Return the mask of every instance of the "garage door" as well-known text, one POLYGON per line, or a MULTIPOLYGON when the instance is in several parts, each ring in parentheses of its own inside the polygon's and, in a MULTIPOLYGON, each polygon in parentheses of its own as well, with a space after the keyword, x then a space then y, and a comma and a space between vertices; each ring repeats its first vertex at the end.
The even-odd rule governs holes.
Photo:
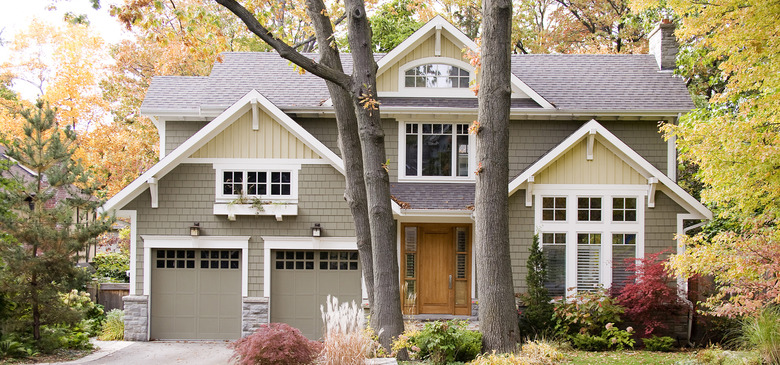
POLYGON ((241 250, 199 250, 177 249, 158 249, 153 251, 151 309, 151 339, 236 339, 240 337, 241 319, 241 250))
POLYGON ((271 295, 271 321, 286 323, 300 330, 306 337, 317 340, 324 334, 320 306, 325 304, 328 294, 335 296, 342 302, 354 301, 360 305, 362 301, 361 276, 357 251, 281 251, 273 251, 271 295))

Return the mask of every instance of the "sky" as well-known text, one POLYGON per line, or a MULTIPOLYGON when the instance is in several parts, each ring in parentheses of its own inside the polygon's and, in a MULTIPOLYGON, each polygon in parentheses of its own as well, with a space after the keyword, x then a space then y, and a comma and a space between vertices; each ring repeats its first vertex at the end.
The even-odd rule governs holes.
MULTIPOLYGON (((32 19, 37 18, 45 22, 54 24, 62 22, 65 13, 70 12, 77 14, 86 14, 91 24, 91 28, 96 29, 98 34, 108 43, 116 43, 122 39, 124 31, 123 27, 113 18, 109 14, 110 4, 120 4, 122 0, 100 0, 101 8, 97 10, 93 9, 89 0, 0 0, 0 29, 2 33, 0 37, 4 43, 13 39, 15 33, 28 27, 32 19), (46 10, 53 5, 55 10, 46 10)), ((36 97, 36 89, 21 83, 14 83, 14 89, 26 99, 33 101, 36 97)), ((4 62, 8 56, 7 46, 0 46, 0 63, 4 62)))

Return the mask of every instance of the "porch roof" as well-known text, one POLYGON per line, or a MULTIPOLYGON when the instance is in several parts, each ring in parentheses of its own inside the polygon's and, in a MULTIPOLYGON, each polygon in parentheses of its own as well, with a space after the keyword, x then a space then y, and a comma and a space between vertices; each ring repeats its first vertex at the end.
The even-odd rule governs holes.
POLYGON ((391 194, 394 200, 404 209, 468 210, 472 210, 474 205, 475 183, 397 183, 391 183, 391 194))

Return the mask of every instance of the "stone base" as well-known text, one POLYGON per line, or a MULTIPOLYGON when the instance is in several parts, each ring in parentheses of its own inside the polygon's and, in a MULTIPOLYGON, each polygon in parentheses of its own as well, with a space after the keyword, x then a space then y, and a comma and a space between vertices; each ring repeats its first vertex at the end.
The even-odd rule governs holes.
POLYGON ((473 300, 472 303, 471 316, 474 317, 478 317, 479 309, 479 305, 477 300, 473 300))
POLYGON ((148 330, 148 326, 149 320, 148 316, 149 310, 148 311, 149 302, 147 296, 123 296, 124 310, 124 340, 129 341, 148 341, 149 337, 148 330))
POLYGON ((268 312, 269 306, 269 299, 262 297, 244 297, 242 305, 242 337, 245 337, 253 333, 263 324, 269 324, 269 319, 268 312))

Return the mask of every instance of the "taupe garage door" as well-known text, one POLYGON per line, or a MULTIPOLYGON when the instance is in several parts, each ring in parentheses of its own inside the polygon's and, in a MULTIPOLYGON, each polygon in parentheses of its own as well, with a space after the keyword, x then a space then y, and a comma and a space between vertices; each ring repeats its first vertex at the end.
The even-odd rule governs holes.
POLYGON ((342 302, 355 301, 359 306, 362 300, 361 275, 357 251, 273 251, 271 295, 271 321, 286 323, 297 328, 310 339, 319 339, 322 335, 323 329, 320 306, 324 304, 328 294, 335 296, 342 302))
POLYGON ((241 250, 158 249, 153 251, 151 309, 151 339, 236 339, 240 337, 241 317, 241 250))

